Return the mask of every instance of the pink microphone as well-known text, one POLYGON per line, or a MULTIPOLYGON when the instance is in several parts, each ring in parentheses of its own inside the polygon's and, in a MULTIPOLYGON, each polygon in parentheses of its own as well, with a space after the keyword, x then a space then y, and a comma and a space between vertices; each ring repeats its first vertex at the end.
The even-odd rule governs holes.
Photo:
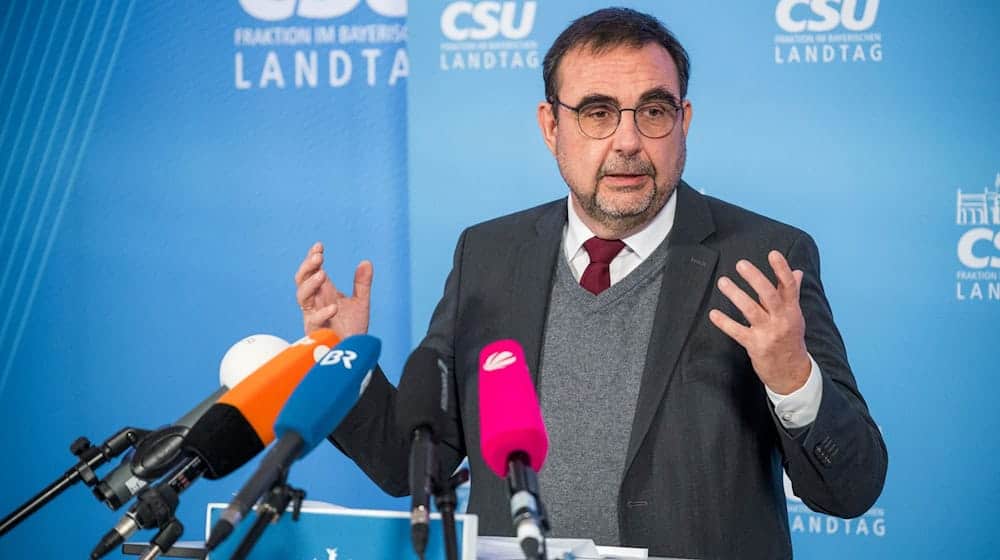
POLYGON ((488 345, 480 352, 479 377, 480 444, 484 462, 497 476, 507 479, 514 529, 521 548, 527 559, 542 559, 546 558, 544 537, 549 528, 543 505, 540 500, 537 473, 543 466, 548 448, 548 440, 536 393, 521 346, 515 340, 499 340, 488 345))

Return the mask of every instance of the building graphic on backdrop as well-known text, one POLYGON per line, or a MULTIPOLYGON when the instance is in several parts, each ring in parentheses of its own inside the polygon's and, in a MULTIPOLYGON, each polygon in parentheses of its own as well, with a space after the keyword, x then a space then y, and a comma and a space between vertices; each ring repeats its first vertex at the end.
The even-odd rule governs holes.
POLYGON ((956 225, 1000 225, 1000 173, 998 173, 993 192, 988 187, 981 192, 974 192, 964 193, 960 188, 957 193, 956 225))
POLYGON ((407 0, 260 0, 237 0, 252 24, 235 26, 232 33, 234 51, 233 82, 236 90, 340 88, 359 80, 369 87, 382 86, 394 87, 409 75, 409 61, 406 49, 407 29, 405 18, 407 11, 407 0), (349 16, 351 23, 340 23, 335 20, 349 16))
POLYGON ((964 267, 956 271, 955 297, 959 301, 989 301, 1000 302, 1000 171, 993 180, 993 188, 986 187, 981 190, 968 190, 958 189, 956 193, 955 224, 964 228, 958 240, 956 253, 959 263, 964 267))
POLYGON ((439 67, 441 71, 483 71, 536 70, 541 65, 538 42, 532 38, 538 2, 532 1, 481 1, 477 2, 455 1, 447 4, 441 12, 440 29, 443 40, 440 44, 439 67))
POLYGON ((774 35, 773 56, 774 64, 811 64, 878 63, 883 60, 882 35, 876 28, 880 0, 777 0, 775 8, 775 19, 779 32, 774 35))
POLYGON ((784 486, 790 529, 792 534, 828 535, 832 536, 837 535, 855 538, 885 538, 887 530, 885 510, 877 504, 859 517, 852 519, 844 519, 816 512, 810 509, 793 491, 791 481, 787 474, 783 474, 784 486))

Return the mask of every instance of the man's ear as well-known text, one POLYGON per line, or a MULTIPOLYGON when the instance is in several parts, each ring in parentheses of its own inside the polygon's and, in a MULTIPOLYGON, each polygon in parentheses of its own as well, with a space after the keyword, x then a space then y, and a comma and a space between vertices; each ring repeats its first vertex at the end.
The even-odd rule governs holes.
POLYGON ((693 106, 689 100, 685 99, 683 103, 683 119, 682 123, 684 135, 686 137, 688 133, 689 129, 693 116, 693 106))
POLYGON ((554 156, 556 153, 556 135, 558 124, 554 112, 556 109, 554 105, 544 101, 539 103, 537 110, 537 118, 539 127, 545 143, 554 156))

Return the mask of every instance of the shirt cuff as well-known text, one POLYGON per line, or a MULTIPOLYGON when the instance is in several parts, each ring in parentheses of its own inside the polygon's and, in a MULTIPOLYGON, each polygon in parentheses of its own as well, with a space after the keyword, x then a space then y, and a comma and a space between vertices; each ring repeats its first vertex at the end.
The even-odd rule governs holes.
POLYGON ((787 395, 778 394, 765 386, 766 393, 774 406, 774 411, 782 425, 787 429, 805 428, 815 421, 821 404, 823 384, 819 367, 810 354, 811 371, 806 383, 798 389, 787 395))

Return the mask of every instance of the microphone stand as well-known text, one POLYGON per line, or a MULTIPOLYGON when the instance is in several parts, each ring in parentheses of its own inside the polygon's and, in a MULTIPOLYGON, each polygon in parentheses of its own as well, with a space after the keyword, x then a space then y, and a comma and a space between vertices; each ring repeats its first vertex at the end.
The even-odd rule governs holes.
POLYGON ((162 532, 175 520, 175 513, 179 503, 179 495, 185 490, 207 470, 201 458, 194 457, 178 467, 163 481, 154 486, 145 488, 138 493, 136 502, 114 528, 104 535, 91 553, 90 559, 95 560, 104 556, 139 530, 157 527, 162 532))
POLYGON ((154 560, 173 546, 183 533, 184 527, 175 517, 168 522, 157 534, 150 543, 150 546, 145 553, 141 556, 139 560, 154 560))
POLYGON ((511 511, 517 539, 527 560, 547 560, 546 537, 550 529, 547 513, 541 500, 537 475, 530 465, 530 459, 525 452, 516 452, 508 458, 507 488, 511 501, 511 511))
POLYGON ((463 468, 439 485, 435 484, 435 504, 442 517, 444 543, 447 560, 458 560, 456 526, 454 517, 457 500, 455 489, 469 480, 469 472, 467 468, 463 468))
POLYGON ((6 517, 0 523, 0 536, 4 535, 36 511, 77 482, 82 481, 88 486, 95 486, 99 480, 94 470, 126 451, 130 447, 135 446, 149 431, 127 426, 96 447, 85 437, 78 438, 70 446, 71 453, 79 458, 79 462, 58 479, 6 517))
POLYGON ((283 515, 290 502, 293 506, 292 519, 298 521, 300 514, 302 502, 305 497, 305 491, 293 487, 288 484, 283 476, 271 489, 268 495, 258 507, 255 521, 233 554, 230 560, 243 560, 248 557, 253 548, 257 543, 269 524, 276 523, 283 515))

